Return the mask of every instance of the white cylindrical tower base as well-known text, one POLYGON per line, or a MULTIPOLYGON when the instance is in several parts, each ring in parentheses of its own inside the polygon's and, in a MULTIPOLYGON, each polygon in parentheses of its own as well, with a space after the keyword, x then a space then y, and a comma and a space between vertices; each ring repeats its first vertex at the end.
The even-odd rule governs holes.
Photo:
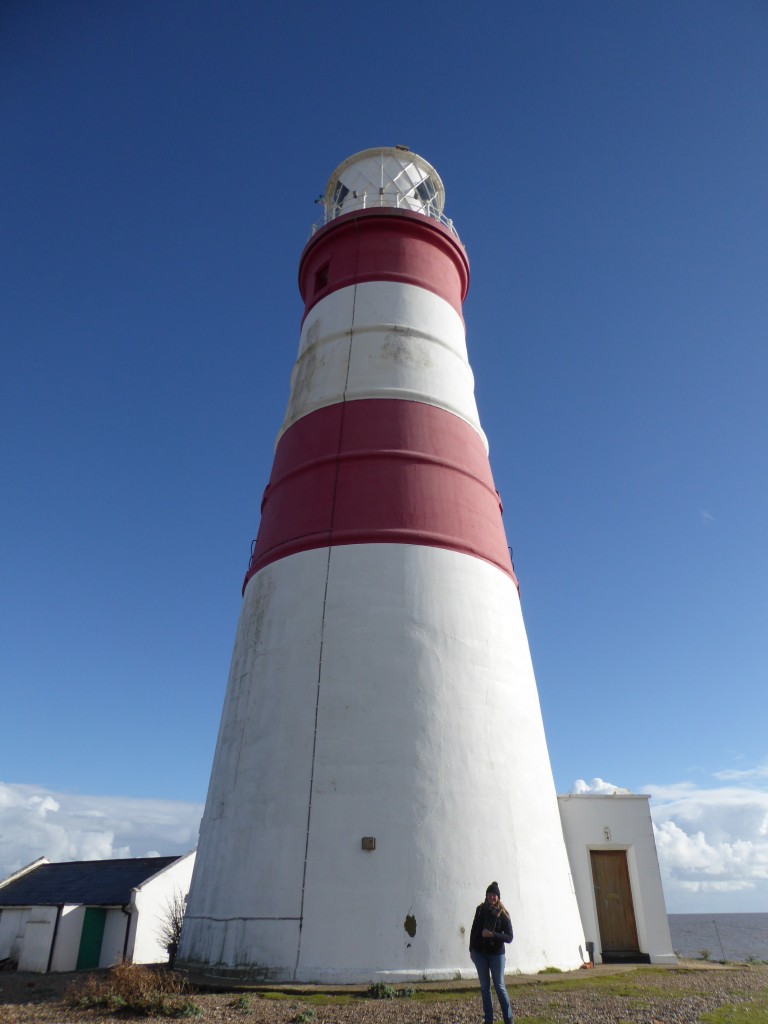
POLYGON ((198 877, 206 879, 204 892, 193 886, 184 940, 184 960, 281 980, 343 982, 453 977, 457 971, 472 972, 467 947, 474 908, 492 877, 503 881, 503 899, 518 927, 507 957, 507 970, 534 972, 546 966, 576 968, 583 937, 570 877, 517 590, 510 577, 483 560, 448 550, 413 545, 363 544, 305 551, 267 566, 253 577, 246 591, 198 856, 198 877), (362 837, 375 837, 375 851, 362 850, 362 837))

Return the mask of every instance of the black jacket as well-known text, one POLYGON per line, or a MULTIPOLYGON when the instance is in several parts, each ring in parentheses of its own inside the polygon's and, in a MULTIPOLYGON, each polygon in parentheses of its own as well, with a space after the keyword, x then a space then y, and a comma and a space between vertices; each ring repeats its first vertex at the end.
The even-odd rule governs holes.
POLYGON ((505 943, 511 942, 513 938, 513 932, 510 919, 503 911, 497 915, 493 912, 487 903, 484 902, 477 907, 470 934, 469 950, 489 955, 497 955, 505 952, 505 943), (485 928, 494 932, 494 938, 484 938, 481 933, 485 928))

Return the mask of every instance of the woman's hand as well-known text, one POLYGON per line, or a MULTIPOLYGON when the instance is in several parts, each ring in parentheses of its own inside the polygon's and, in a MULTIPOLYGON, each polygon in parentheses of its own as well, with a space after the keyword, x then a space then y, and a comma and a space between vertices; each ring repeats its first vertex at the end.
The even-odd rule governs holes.
POLYGON ((487 928, 482 930, 482 934, 481 932, 483 938, 493 938, 494 936, 494 932, 493 932, 487 928))

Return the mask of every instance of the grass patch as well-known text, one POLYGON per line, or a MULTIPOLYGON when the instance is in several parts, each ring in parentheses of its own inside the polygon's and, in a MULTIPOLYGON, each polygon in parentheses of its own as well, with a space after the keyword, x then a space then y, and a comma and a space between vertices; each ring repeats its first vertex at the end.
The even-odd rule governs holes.
POLYGON ((677 998, 677 993, 671 993, 669 989, 654 984, 643 984, 641 980, 634 977, 611 976, 597 977, 593 976, 585 979, 566 979, 546 983, 545 990, 549 992, 588 992, 592 990, 598 990, 603 994, 626 998, 644 999, 653 996, 664 998, 677 998))
POLYGON ((339 1006, 348 1005, 360 997, 350 993, 316 993, 318 994, 303 995, 301 999, 303 1003, 307 1003, 313 1006, 339 1006))
POLYGON ((68 989, 65 996, 66 1001, 70 1006, 80 1009, 100 1008, 115 1013, 132 1013, 139 1016, 160 1016, 174 1018, 195 1017, 203 1011, 191 998, 191 991, 186 979, 170 971, 156 971, 140 965, 121 963, 110 969, 106 977, 100 978, 90 975, 80 982, 74 982, 68 989))
POLYGON ((686 974, 691 975, 696 973, 696 969, 682 966, 669 967, 653 966, 643 967, 637 969, 637 975, 661 975, 661 976, 686 974))
POLYGON ((768 1024, 768 997, 762 996, 755 1000, 741 1004, 727 1004, 715 1010, 703 1013, 700 1020, 709 1024, 768 1024))

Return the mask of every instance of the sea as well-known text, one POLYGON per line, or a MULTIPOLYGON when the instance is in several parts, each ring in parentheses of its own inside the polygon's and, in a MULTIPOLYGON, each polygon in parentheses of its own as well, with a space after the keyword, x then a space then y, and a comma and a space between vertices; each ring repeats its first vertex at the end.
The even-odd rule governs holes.
POLYGON ((751 959, 768 961, 768 913, 718 913, 714 914, 668 914, 672 947, 679 957, 718 960, 743 961, 751 959))

